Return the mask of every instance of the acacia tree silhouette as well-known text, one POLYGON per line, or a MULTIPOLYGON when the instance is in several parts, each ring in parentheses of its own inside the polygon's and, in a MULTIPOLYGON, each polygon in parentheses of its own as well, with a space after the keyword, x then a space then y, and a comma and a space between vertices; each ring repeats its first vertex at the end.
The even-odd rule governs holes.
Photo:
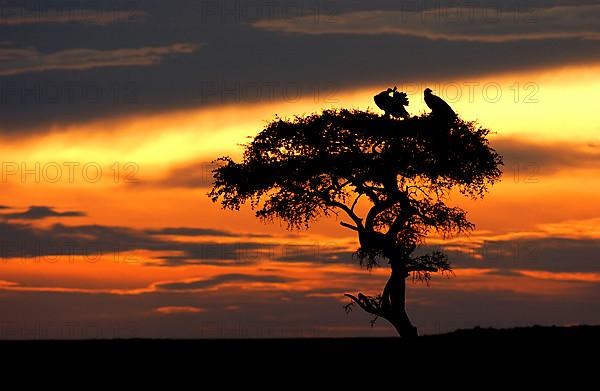
POLYGON ((374 316, 388 320, 402 337, 417 336, 417 330, 411 323, 405 309, 406 280, 409 276, 428 281, 433 272, 449 272, 451 268, 446 255, 439 251, 417 256, 413 254, 429 234, 436 232, 444 236, 471 230, 475 227, 468 221, 464 210, 446 205, 451 190, 475 198, 483 197, 489 186, 500 178, 502 159, 489 145, 487 138, 489 130, 457 118, 449 121, 426 115, 399 120, 366 111, 340 109, 287 120, 277 117, 245 147, 242 161, 238 163, 227 157, 219 158, 220 166, 214 170, 214 186, 209 195, 213 202, 220 202, 223 208, 237 210, 248 201, 259 219, 270 221, 277 218, 287 223, 289 229, 306 229, 321 216, 342 215, 347 219, 341 225, 357 233, 360 245, 356 253, 362 265, 371 268, 385 260, 390 265, 391 274, 381 294, 374 296, 345 294, 352 300, 346 307, 348 312, 355 304, 374 316))

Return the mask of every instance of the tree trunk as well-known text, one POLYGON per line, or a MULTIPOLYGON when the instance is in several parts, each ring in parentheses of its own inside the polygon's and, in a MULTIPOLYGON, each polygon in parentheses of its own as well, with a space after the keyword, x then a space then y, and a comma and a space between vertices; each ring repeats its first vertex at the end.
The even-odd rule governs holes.
POLYGON ((417 328, 413 326, 406 312, 406 281, 408 274, 403 267, 399 267, 392 261, 392 271, 383 293, 384 301, 389 306, 386 309, 387 314, 386 318, 395 328, 401 337, 406 338, 417 337, 417 328))

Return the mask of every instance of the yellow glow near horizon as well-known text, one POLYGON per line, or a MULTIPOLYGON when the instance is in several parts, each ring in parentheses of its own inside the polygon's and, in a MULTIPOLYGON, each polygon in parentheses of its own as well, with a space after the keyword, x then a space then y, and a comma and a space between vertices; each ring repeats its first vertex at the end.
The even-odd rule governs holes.
MULTIPOLYGON (((318 102, 313 99, 290 102, 224 105, 216 107, 141 115, 126 118, 98 121, 77 126, 57 127, 50 133, 33 138, 0 140, 0 150, 4 162, 96 162, 106 167, 115 162, 134 162, 146 169, 147 173, 159 175, 168 167, 190 161, 211 160, 222 154, 238 154, 241 150, 238 145, 257 133, 277 114, 284 117, 315 112, 332 107, 373 108, 372 96, 384 85, 348 91, 341 91, 333 97, 335 104, 318 102)), ((471 78, 467 80, 422 82, 403 85, 411 95, 410 113, 415 114, 428 111, 422 100, 420 91, 427 86, 440 89, 437 93, 446 98, 464 118, 477 120, 502 136, 518 137, 533 141, 551 140, 596 141, 600 130, 600 114, 596 107, 600 97, 600 65, 591 65, 471 78), (487 94, 492 96, 497 87, 503 94, 497 103, 483 97, 485 85, 491 86, 487 94), (534 93, 530 99, 537 99, 539 103, 524 103, 528 94, 534 93), (457 100, 453 98, 459 91, 462 97, 457 100), (515 96, 518 85, 519 96, 515 96)))
MULTIPOLYGON (((597 103, 600 99, 600 64, 591 64, 484 76, 443 80, 419 81, 415 83, 405 83, 401 80, 397 81, 399 89, 405 90, 409 95, 410 104, 408 108, 413 115, 429 111, 422 98, 422 91, 429 86, 435 93, 447 100, 464 119, 479 121, 481 125, 497 132, 497 136, 522 138, 532 142, 553 140, 570 141, 595 141, 600 139, 600 112, 597 108, 597 103)), ((377 89, 370 88, 349 92, 342 101, 350 106, 358 104, 361 108, 369 106, 373 108, 372 95, 377 89)), ((381 85, 379 89, 390 87, 381 85)))
MULTIPOLYGON (((78 170, 75 183, 68 183, 65 176, 60 183, 33 183, 30 176, 26 183, 21 182, 19 174, 11 176, 3 185, 6 204, 23 209, 31 205, 51 205, 60 210, 81 210, 89 215, 68 220, 76 224, 87 222, 101 224, 139 227, 158 226, 210 226, 228 229, 241 224, 248 230, 284 233, 286 228, 278 224, 266 226, 256 220, 251 211, 234 212, 222 211, 208 200, 205 189, 152 187, 147 184, 168 174, 171 169, 195 162, 208 162, 223 154, 239 155, 241 149, 238 145, 257 133, 277 114, 283 117, 316 112, 324 107, 373 108, 372 95, 385 86, 376 86, 358 90, 340 92, 336 103, 325 105, 310 99, 299 102, 279 102, 267 104, 241 104, 115 119, 68 127, 34 138, 0 139, 0 150, 3 162, 25 163, 30 170, 35 163, 64 162, 97 162, 103 169, 103 181, 96 183, 83 182, 78 170), (139 166, 139 186, 115 182, 110 167, 115 161, 122 165, 132 161, 139 166)), ((479 118, 484 125, 504 136, 533 142, 544 141, 583 141, 592 143, 596 136, 598 111, 592 107, 600 90, 600 66, 588 66, 479 78, 479 84, 494 81, 507 88, 516 82, 535 81, 540 85, 539 104, 514 103, 510 99, 493 104, 476 100, 472 103, 461 101, 451 104, 466 118, 479 118), (558 131, 570 117, 577 118, 569 131, 558 131), (580 92, 587 100, 574 98, 580 92)), ((546 172, 540 166, 539 183, 514 183, 510 167, 506 166, 504 178, 483 201, 472 202, 461 197, 453 197, 452 203, 465 208, 479 230, 506 232, 515 229, 529 231, 542 224, 556 224, 567 219, 582 220, 596 215, 599 210, 596 203, 600 188, 594 171, 546 172), (562 199, 566 196, 577 197, 578 202, 565 205, 562 199), (542 202, 542 208, 530 208, 533 202, 542 202)), ((314 226, 310 233, 335 238, 353 237, 333 219, 325 219, 314 226)), ((413 115, 427 110, 419 95, 411 100, 410 110, 413 115)))

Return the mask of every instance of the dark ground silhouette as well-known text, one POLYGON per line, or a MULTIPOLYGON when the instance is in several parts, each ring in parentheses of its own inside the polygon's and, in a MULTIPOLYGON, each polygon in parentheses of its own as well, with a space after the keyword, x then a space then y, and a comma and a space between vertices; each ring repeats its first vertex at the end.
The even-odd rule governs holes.
POLYGON ((125 369, 140 362, 182 362, 201 371, 211 367, 240 370, 261 369, 262 373, 277 367, 293 373, 307 367, 312 370, 328 371, 336 368, 351 367, 351 371, 366 370, 367 361, 376 360, 374 366, 387 365, 395 367, 399 374, 406 374, 406 368, 418 367, 427 371, 453 367, 466 371, 482 366, 502 377, 521 370, 530 373, 538 368, 544 374, 544 368, 540 368, 539 364, 560 365, 584 362, 594 366, 596 350, 600 345, 600 326, 550 327, 535 327, 504 329, 467 329, 441 335, 423 336, 410 339, 390 338, 259 339, 201 340, 136 339, 122 340, 18 341, 0 341, 0 352, 14 363, 27 363, 34 362, 46 365, 53 363, 69 366, 102 361, 102 367, 89 367, 99 369, 125 369))

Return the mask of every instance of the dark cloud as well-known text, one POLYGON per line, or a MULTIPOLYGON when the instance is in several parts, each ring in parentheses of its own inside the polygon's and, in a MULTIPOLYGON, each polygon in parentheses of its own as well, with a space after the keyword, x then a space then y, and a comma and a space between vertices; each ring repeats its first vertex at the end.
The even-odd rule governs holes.
MULTIPOLYGON (((112 253, 127 254, 140 250, 156 252, 154 265, 169 267, 199 264, 208 264, 226 266, 248 265, 266 261, 281 262, 305 262, 319 264, 359 264, 353 253, 344 246, 331 242, 304 244, 291 241, 273 241, 271 236, 256 235, 255 239, 264 238, 269 240, 246 240, 247 235, 207 228, 169 228, 149 230, 139 230, 115 226, 54 224, 48 227, 39 228, 29 224, 8 222, 0 222, 1 259, 67 256, 81 255, 91 257, 112 253), (194 237, 195 241, 172 240, 165 237, 171 235, 194 237), (215 236, 227 238, 226 243, 208 239, 215 236), (205 235, 207 239, 196 240, 205 235)), ((478 268, 495 270, 495 273, 516 272, 526 270, 577 273, 600 273, 600 239, 547 236, 465 243, 457 245, 425 246, 418 251, 426 252, 440 248, 446 252, 455 268, 478 268)), ((19 214, 20 218, 32 220, 55 216, 74 215, 81 212, 55 212, 49 207, 38 209, 31 207, 29 211, 19 214)))
POLYGON ((419 251, 426 252, 433 250, 442 250, 447 254, 452 265, 455 269, 466 268, 491 269, 494 274, 516 273, 526 270, 554 272, 579 273, 600 273, 600 239, 592 238, 573 238, 554 236, 549 235, 545 237, 529 237, 507 240, 486 240, 482 242, 467 242, 456 245, 423 246, 419 251))
POLYGON ((519 8, 504 9, 498 4, 481 4, 473 3, 460 6, 432 7, 423 10, 417 3, 405 2, 405 9, 397 10, 376 9, 364 11, 354 11, 338 15, 327 23, 316 23, 313 15, 306 15, 292 23, 286 18, 260 21, 252 26, 270 31, 312 35, 342 34, 357 35, 392 35, 411 36, 434 40, 499 43, 516 41, 576 38, 596 40, 600 40, 600 28, 597 21, 600 16, 600 5, 565 5, 545 7, 530 3, 519 8))
POLYGON ((61 224, 54 224, 48 227, 38 228, 31 224, 8 222, 0 222, 1 252, 0 256, 3 261, 13 258, 22 259, 38 257, 50 259, 59 256, 64 256, 68 257, 78 255, 93 257, 103 254, 130 252, 134 249, 159 249, 167 244, 156 241, 144 234, 128 228, 93 225, 83 225, 69 226, 61 224))
POLYGON ((526 165, 528 164, 540 174, 551 174, 560 170, 573 169, 597 169, 600 165, 600 149, 597 145, 588 144, 563 142, 559 143, 537 143, 515 139, 494 139, 491 145, 504 157, 505 167, 511 167, 515 164, 526 165))
POLYGON ((165 266, 180 266, 204 264, 230 266, 254 264, 266 260, 273 260, 276 244, 238 240, 238 241, 225 243, 212 241, 192 242, 181 242, 177 241, 169 242, 163 242, 160 246, 161 249, 168 251, 177 251, 182 255, 172 255, 160 256, 158 265, 165 266))
POLYGON ((183 282, 179 282, 165 283, 156 285, 156 288, 160 290, 182 291, 195 290, 200 290, 210 288, 229 283, 283 283, 295 281, 294 279, 273 275, 253 275, 236 273, 219 275, 208 279, 183 282))
MULTIPOLYGON (((36 220, 53 217, 80 217, 85 216, 85 213, 78 211, 72 211, 58 212, 54 210, 54 208, 46 206, 30 206, 27 210, 23 212, 11 213, 0 214, 0 218, 1 217, 8 219, 36 220)), ((4 209, 9 207, 0 207, 0 209, 4 209)))
MULTIPOLYGON (((466 42, 431 40, 426 38, 391 34, 381 35, 335 34, 319 35, 295 34, 257 29, 243 14, 238 18, 209 13, 203 6, 218 3, 179 0, 172 2, 149 1, 139 5, 148 16, 146 21, 113 24, 99 28, 73 23, 0 26, 4 39, 11 44, 1 48, 4 52, 18 50, 27 68, 48 68, 48 58, 58 53, 82 54, 66 56, 79 68, 101 53, 116 53, 124 48, 168 48, 178 42, 201 46, 201 50, 160 59, 160 64, 153 66, 115 66, 75 70, 57 69, 32 73, 1 76, 3 114, 2 132, 47 131, 49 123, 77 123, 102 118, 187 108, 212 107, 216 105, 289 100, 284 90, 291 85, 301 90, 301 96, 314 98, 316 89, 341 94, 344 90, 382 84, 464 79, 481 75, 562 65, 590 63, 600 60, 599 41, 572 36, 568 38, 549 38, 532 41, 488 42, 466 42), (85 92, 90 83, 103 92, 100 98, 92 99, 85 92), (257 86, 261 97, 249 96, 244 92, 249 85, 257 86), (446 59, 442 67, 439 63, 440 59, 446 59), (57 90, 61 98, 55 101, 57 90)), ((402 2, 334 2, 336 8, 328 10, 321 5, 319 17, 335 14, 382 11, 382 16, 402 10, 402 2)), ((561 26, 568 30, 579 28, 581 20, 565 14, 561 26)), ((241 11, 246 4, 262 5, 265 12, 273 2, 235 1, 241 11)), ((314 1, 297 1, 303 10, 315 9, 314 1)), ((19 68, 12 51, 7 65, 12 71, 19 68)), ((204 178, 192 178, 179 184, 193 187, 204 178)), ((560 4, 554 0, 536 3, 541 7, 560 4)), ((131 57, 110 55, 117 63, 131 57)), ((515 6, 513 1, 499 1, 503 7, 515 6)), ((136 51, 132 64, 143 60, 136 51)), ((98 1, 110 10, 110 1, 98 1)), ((569 3, 572 9, 580 3, 569 3)))
POLYGON ((312 246, 302 245, 292 245, 284 246, 281 251, 275 259, 284 262, 301 262, 326 264, 330 263, 349 264, 359 264, 359 260, 353 251, 348 251, 346 248, 332 242, 330 243, 318 243, 312 246))
MULTIPOLYGON (((121 295, 98 293, 4 290, 0 298, 0 311, 3 315, 3 339, 28 338, 32 339, 57 338, 53 333, 57 330, 62 332, 61 338, 98 338, 98 329, 105 338, 123 337, 178 338, 262 338, 311 337, 394 336, 394 330, 381 318, 371 328, 368 314, 357 310, 347 315, 343 309, 343 303, 333 290, 294 292, 275 290, 255 291, 250 295, 235 288, 224 288, 217 291, 206 290, 202 292, 161 290, 132 295, 121 295), (184 316, 157 314, 155 309, 161 307, 194 307, 206 310, 184 316), (320 297, 312 294, 326 293, 320 297)), ((596 324, 600 322, 600 303, 597 299, 600 289, 598 284, 572 284, 570 291, 552 295, 547 292, 523 293, 506 290, 478 289, 464 290, 455 284, 463 278, 459 275, 451 279, 436 279, 428 286, 421 284, 408 284, 408 310, 413 322, 419 326, 421 335, 448 332, 459 328, 486 327, 510 327, 539 324, 547 325, 596 324)), ((347 291, 355 291, 358 287, 348 286, 347 291)))
POLYGON ((521 272, 512 270, 497 269, 493 269, 486 272, 486 275, 498 276, 511 277, 522 277, 525 275, 521 272))
MULTIPOLYGON (((258 234, 240 234, 207 228, 182 228, 178 227, 149 230, 138 230, 125 227, 94 225, 74 225, 54 224, 48 227, 39 228, 31 224, 8 222, 0 222, 0 258, 4 260, 11 258, 20 259, 39 257, 46 258, 81 256, 96 259, 100 255, 121 254, 130 255, 133 259, 138 250, 168 253, 168 255, 156 255, 155 264, 161 266, 180 266, 194 264, 208 264, 228 266, 251 264, 266 260, 275 260, 282 254, 287 254, 283 248, 289 248, 283 243, 257 240, 270 236, 258 234), (176 233, 194 237, 195 241, 188 241, 160 238, 164 235, 171 235, 176 233), (219 236, 228 238, 227 242, 206 239, 197 241, 204 236, 209 237, 219 236)), ((76 212, 55 213, 51 207, 31 207, 27 212, 11 214, 13 218, 33 220, 59 216, 74 216, 76 212)))
POLYGON ((138 250, 175 253, 178 255, 156 255, 156 263, 163 266, 178 266, 190 264, 238 265, 255 263, 264 260, 273 260, 275 244, 249 241, 241 239, 225 243, 209 240, 190 242, 175 240, 160 239, 143 231, 122 227, 91 225, 81 225, 71 226, 56 224, 46 228, 38 228, 28 224, 0 223, 1 259, 66 256, 80 255, 95 258, 100 255, 123 253, 135 255, 138 250))

